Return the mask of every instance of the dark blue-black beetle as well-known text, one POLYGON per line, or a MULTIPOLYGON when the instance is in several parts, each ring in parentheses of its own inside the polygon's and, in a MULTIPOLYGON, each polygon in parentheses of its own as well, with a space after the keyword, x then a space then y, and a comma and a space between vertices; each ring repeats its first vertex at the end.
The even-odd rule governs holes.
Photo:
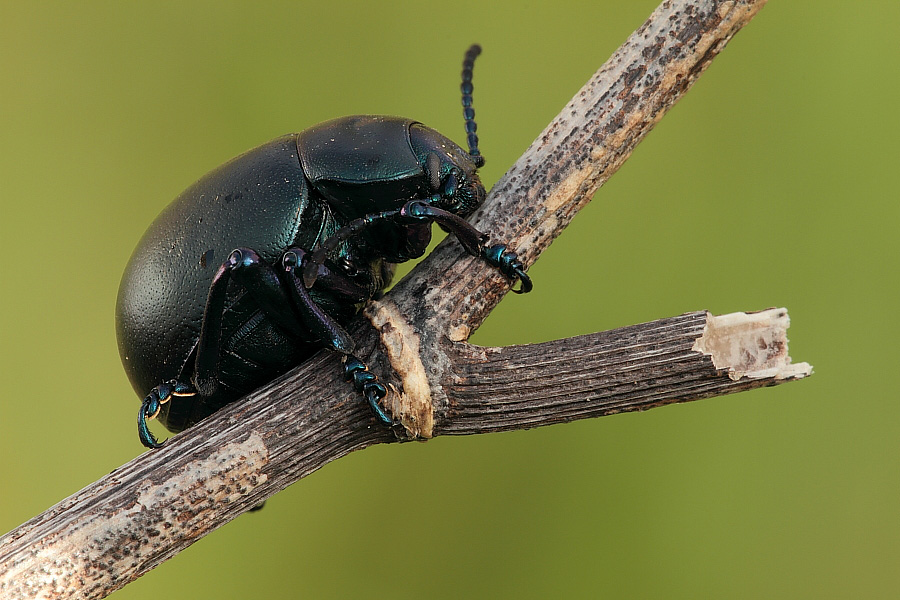
POLYGON ((521 280, 520 294, 532 288, 522 262, 504 244, 486 245, 487 237, 463 220, 483 201, 486 192, 475 171, 485 162, 479 151, 472 105, 472 68, 481 48, 475 44, 465 55, 461 86, 469 149, 468 153, 438 132, 410 119, 378 116, 345 116, 266 143, 217 168, 192 185, 161 213, 140 241, 124 273, 118 296, 116 318, 119 351, 132 385, 143 399, 138 418, 139 439, 147 447, 161 446, 147 427, 147 419, 157 418, 173 433, 184 429, 305 360, 322 346, 345 354, 345 372, 382 423, 392 423, 379 404, 387 390, 353 353, 353 343, 343 326, 390 282, 394 264, 423 255, 430 240, 432 221, 455 235, 470 254, 483 257, 507 276, 521 280))

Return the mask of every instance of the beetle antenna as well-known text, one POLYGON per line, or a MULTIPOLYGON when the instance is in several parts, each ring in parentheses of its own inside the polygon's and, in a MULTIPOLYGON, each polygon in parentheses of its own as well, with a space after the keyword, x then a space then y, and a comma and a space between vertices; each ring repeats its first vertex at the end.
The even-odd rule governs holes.
POLYGON ((473 44, 466 52, 463 63, 461 90, 462 94, 462 101, 469 152, 477 167, 483 166, 485 161, 478 147, 477 125, 474 119, 475 112, 472 106, 473 101, 472 96, 473 89, 472 78, 474 64, 475 60, 482 50, 481 45, 473 44))

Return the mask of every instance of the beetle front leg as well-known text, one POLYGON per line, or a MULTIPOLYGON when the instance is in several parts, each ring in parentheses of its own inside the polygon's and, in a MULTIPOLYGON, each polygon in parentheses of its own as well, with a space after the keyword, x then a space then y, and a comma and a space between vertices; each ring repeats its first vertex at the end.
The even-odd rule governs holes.
POLYGON ((524 264, 519 260, 518 255, 505 244, 497 244, 490 246, 486 245, 487 235, 479 231, 466 221, 457 215, 434 206, 423 201, 414 200, 404 205, 400 212, 400 216, 406 218, 433 221, 449 232, 455 235, 468 253, 484 259, 506 276, 521 281, 521 288, 512 290, 516 293, 528 293, 534 288, 530 278, 525 272, 524 264))

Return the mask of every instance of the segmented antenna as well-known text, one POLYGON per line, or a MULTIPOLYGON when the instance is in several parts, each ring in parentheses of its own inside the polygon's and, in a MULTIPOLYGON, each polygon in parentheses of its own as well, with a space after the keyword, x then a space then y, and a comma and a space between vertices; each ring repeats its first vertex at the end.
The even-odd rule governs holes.
POLYGON ((473 89, 472 78, 474 64, 475 60, 482 50, 479 44, 473 44, 466 52, 463 63, 461 90, 462 94, 462 101, 469 152, 477 167, 484 166, 485 158, 480 153, 478 146, 477 125, 474 119, 475 112, 472 106, 473 101, 472 96, 473 89))

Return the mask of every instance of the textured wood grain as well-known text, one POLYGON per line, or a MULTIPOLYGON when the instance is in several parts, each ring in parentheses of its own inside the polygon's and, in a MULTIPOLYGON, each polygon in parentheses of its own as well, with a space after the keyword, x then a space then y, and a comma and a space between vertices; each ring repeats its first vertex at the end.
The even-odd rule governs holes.
POLYGON ((714 317, 703 311, 609 331, 531 345, 489 348, 457 344, 453 373, 443 382, 451 402, 446 413, 437 417, 436 435, 455 435, 521 429, 619 413, 644 410, 668 404, 727 394, 805 377, 812 373, 807 363, 792 364, 787 353, 787 312, 781 308, 751 314, 742 313, 744 326, 730 329, 719 341, 723 346, 726 336, 735 347, 757 345, 764 339, 775 340, 768 352, 753 353, 754 370, 738 371, 747 364, 747 352, 729 356, 721 352, 710 354, 703 348, 712 324, 726 317, 714 317), (772 321, 775 314, 784 318, 781 322, 772 321))
MULTIPOLYGON (((194 541, 330 461, 367 446, 406 439, 404 430, 394 433, 376 424, 369 408, 338 378, 339 366, 336 355, 322 353, 296 371, 213 415, 209 420, 171 439, 162 450, 148 451, 0 539, 0 598, 31 598, 43 592, 48 597, 102 597, 176 554, 194 541)), ((699 350, 712 316, 698 312, 608 331, 532 345, 493 348, 457 343, 450 352, 454 361, 439 384, 451 399, 445 411, 437 415, 434 435, 459 435, 528 428, 716 396, 806 377, 812 369, 804 363, 791 365, 786 351, 786 310, 773 309, 784 313, 785 322, 766 338, 778 340, 779 355, 758 365, 759 375, 745 373, 733 378, 734 368, 699 350)), ((733 330, 726 334, 737 339, 746 332, 733 330)))

